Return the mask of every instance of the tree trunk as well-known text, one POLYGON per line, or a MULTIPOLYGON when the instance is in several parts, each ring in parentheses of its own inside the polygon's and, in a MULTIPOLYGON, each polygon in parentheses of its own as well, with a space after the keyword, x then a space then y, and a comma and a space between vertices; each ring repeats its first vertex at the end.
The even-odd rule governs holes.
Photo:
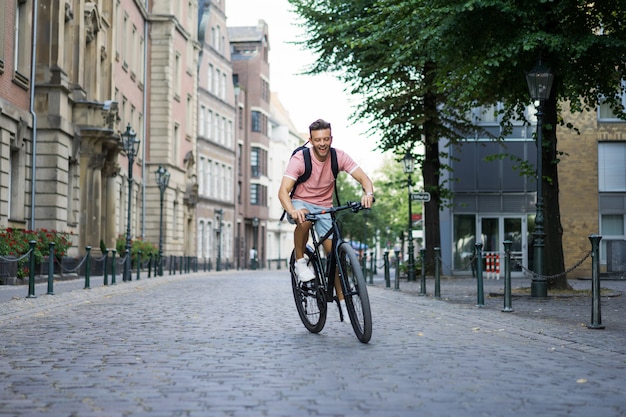
POLYGON ((554 88, 551 98, 544 103, 543 138, 543 153, 542 157, 543 171, 544 223, 545 232, 544 264, 544 274, 549 277, 556 275, 556 277, 548 279, 548 289, 571 289, 567 281, 567 277, 563 274, 565 270, 562 238, 563 232, 560 215, 558 169, 557 137, 556 133, 557 119, 557 112, 554 88))
POLYGON ((424 215, 425 221, 424 225, 426 256, 426 272, 430 275, 434 274, 435 253, 434 248, 441 247, 440 230, 440 212, 439 207, 440 203, 439 190, 440 163, 439 158, 438 144, 430 141, 426 140, 425 153, 425 159, 422 168, 425 190, 431 194, 431 198, 430 202, 424 203, 424 215))

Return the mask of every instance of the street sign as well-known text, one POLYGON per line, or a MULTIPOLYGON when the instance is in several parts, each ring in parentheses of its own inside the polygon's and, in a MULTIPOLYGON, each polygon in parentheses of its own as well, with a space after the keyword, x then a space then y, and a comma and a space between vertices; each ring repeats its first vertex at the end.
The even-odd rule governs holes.
POLYGON ((418 201, 429 202, 431 198, 431 196, 429 192, 420 192, 418 193, 412 193, 411 196, 412 201, 418 201))

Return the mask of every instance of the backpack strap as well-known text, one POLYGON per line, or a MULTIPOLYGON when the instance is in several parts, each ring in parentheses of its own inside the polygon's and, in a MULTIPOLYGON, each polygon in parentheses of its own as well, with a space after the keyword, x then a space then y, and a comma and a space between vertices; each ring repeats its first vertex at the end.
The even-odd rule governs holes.
POLYGON ((339 170, 336 151, 333 147, 330 148, 331 158, 331 168, 333 173, 334 179, 334 192, 336 200, 338 206, 341 205, 339 198, 338 192, 337 181, 336 181, 339 171, 339 170))

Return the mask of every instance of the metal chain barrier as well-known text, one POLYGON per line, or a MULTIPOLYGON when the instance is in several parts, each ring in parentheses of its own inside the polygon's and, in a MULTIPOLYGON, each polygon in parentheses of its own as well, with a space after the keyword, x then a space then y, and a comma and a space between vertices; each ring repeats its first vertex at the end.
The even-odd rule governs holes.
POLYGON ((572 272, 584 263, 592 254, 594 250, 590 250, 587 254, 572 267, 565 271, 561 273, 556 274, 547 276, 538 274, 532 271, 525 267, 520 263, 516 261, 516 266, 520 267, 523 271, 528 273, 532 275, 533 277, 537 277, 544 278, 548 280, 561 277, 566 275, 571 272, 572 272))
POLYGON ((62 273, 72 273, 77 272, 87 259, 87 256, 83 256, 81 260, 76 267, 70 269, 66 269, 59 260, 55 257, 54 261, 60 268, 62 273))
POLYGON ((30 250, 21 256, 16 258, 14 257, 7 257, 0 255, 0 260, 7 262, 13 263, 14 262, 18 262, 26 258, 30 255, 31 250, 30 250))

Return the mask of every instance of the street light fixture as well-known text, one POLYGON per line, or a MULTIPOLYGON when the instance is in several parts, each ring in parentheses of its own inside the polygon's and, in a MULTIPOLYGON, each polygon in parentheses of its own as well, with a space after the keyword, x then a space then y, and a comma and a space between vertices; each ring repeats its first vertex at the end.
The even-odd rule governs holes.
POLYGON ((159 241, 158 264, 158 270, 159 276, 163 276, 163 211, 164 193, 168 186, 170 178, 170 173, 163 166, 159 165, 158 169, 156 170, 155 175, 156 182, 160 191, 160 209, 159 232, 159 241))
POLYGON ((135 157, 138 153, 140 140, 136 138, 136 133, 128 123, 125 133, 121 133, 121 137, 123 148, 128 159, 128 197, 127 220, 126 243, 126 259, 124 267, 124 272, 123 281, 131 281, 132 279, 130 267, 131 259, 131 211, 133 170, 133 166, 135 157))
POLYGON ((415 160, 408 149, 403 159, 403 166, 404 172, 408 177, 407 181, 409 210, 408 229, 408 281, 415 281, 414 270, 414 251, 412 231, 412 207, 411 184, 411 175, 414 169, 415 160))
POLYGON ((221 271, 221 251, 222 229, 222 225, 223 213, 224 213, 223 209, 215 209, 215 216, 218 228, 217 233, 217 252, 216 267, 216 271, 221 271))
POLYGON ((530 95, 533 101, 539 101, 536 114, 537 120, 537 194, 535 228, 533 233, 534 239, 534 272, 531 284, 531 297, 547 297, 547 279, 544 275, 544 240, 545 236, 544 227, 544 214, 543 191, 542 183, 543 181, 542 163, 543 151, 542 132, 543 112, 543 104, 550 96, 554 74, 539 60, 533 69, 526 73, 526 78, 529 89, 530 95))

